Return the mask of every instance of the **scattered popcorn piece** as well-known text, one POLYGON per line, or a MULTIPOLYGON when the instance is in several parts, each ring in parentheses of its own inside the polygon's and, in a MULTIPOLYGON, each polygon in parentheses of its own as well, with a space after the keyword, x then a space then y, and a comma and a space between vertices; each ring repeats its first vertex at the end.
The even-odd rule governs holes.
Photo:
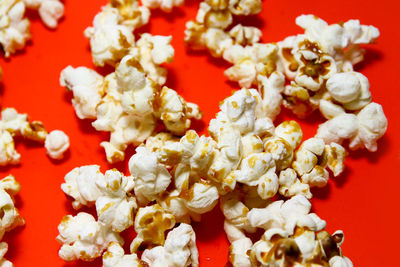
POLYGON ((62 158, 65 151, 68 150, 70 144, 69 141, 69 137, 62 131, 58 130, 54 130, 47 135, 45 141, 45 147, 49 156, 54 159, 60 159, 62 158))
POLYGON ((164 11, 167 12, 171 12, 173 8, 174 7, 183 5, 184 1, 185 0, 143 0, 142 2, 144 6, 148 7, 150 9, 155 9, 159 8, 164 11))
POLYGON ((175 223, 175 219, 174 216, 168 213, 159 205, 155 203, 155 205, 144 207, 139 209, 136 215, 134 224, 137 235, 130 245, 131 252, 137 252, 137 251, 141 245, 164 245, 165 239, 165 231, 166 231, 174 227, 175 223))
POLYGON ((170 231, 167 236, 164 246, 158 246, 151 249, 147 249, 143 252, 142 259, 145 262, 150 266, 170 266, 185 267, 190 266, 195 267, 199 266, 198 253, 196 245, 196 240, 194 231, 190 225, 182 223, 177 227, 170 231))
POLYGON ((63 153, 68 149, 69 145, 68 137, 60 131, 53 131, 51 135, 49 135, 43 125, 41 121, 34 121, 30 122, 27 114, 20 114, 13 108, 6 108, 1 111, 0 130, 0 166, 4 166, 10 164, 14 165, 20 163, 20 154, 15 150, 14 139, 20 137, 40 143, 44 143, 50 157, 61 158, 63 153))
POLYGON ((41 19, 46 26, 53 29, 57 27, 58 25, 58 21, 64 14, 64 6, 62 2, 58 0, 23 0, 23 1, 26 5, 27 8, 30 8, 38 11, 41 19))
POLYGON ((148 34, 143 34, 132 54, 124 56, 114 72, 104 77, 89 69, 81 67, 77 68, 68 67, 62 71, 60 80, 61 84, 73 91, 74 97, 72 101, 78 117, 82 119, 85 118, 96 119, 92 124, 96 130, 111 132, 110 141, 100 143, 106 152, 107 160, 111 163, 123 160, 125 156, 124 152, 129 144, 140 145, 155 131, 157 121, 161 120, 169 131, 175 134, 184 134, 191 124, 191 119, 201 119, 202 115, 197 105, 187 102, 174 91, 166 87, 162 88, 153 81, 157 79, 159 83, 165 83, 165 73, 158 64, 169 61, 174 53, 170 43, 171 37, 152 36, 148 34), (86 80, 84 76, 91 77, 86 80))
POLYGON ((20 190, 20 186, 19 184, 12 175, 10 175, 0 180, 0 210, 3 215, 0 219, 0 241, 3 237, 4 233, 10 231, 16 227, 21 226, 25 224, 24 219, 20 216, 19 212, 16 208, 14 202, 14 197, 20 190))
POLYGON ((6 59, 12 54, 13 54, 18 50, 22 50, 26 43, 30 38, 30 34, 29 30, 30 22, 27 18, 24 18, 25 10, 25 3, 21 0, 4 0, 0 2, 0 43, 4 51, 6 59))
POLYGON ((133 216, 137 208, 136 198, 130 194, 134 186, 134 179, 130 176, 127 177, 118 171, 114 170, 109 170, 105 172, 104 179, 97 180, 96 183, 97 187, 101 190, 103 195, 96 199, 96 209, 99 222, 103 223, 104 225, 111 226, 112 230, 116 232, 121 232, 133 225, 133 216))
POLYGON ((0 45, 4 51, 4 54, 6 58, 18 51, 23 49, 26 43, 31 38, 30 29, 29 31, 30 23, 29 19, 24 18, 26 8, 37 10, 43 23, 48 27, 53 29, 57 27, 59 19, 63 16, 64 10, 64 5, 58 0, 2 0, 0 3, 0 45))
POLYGON ((59 256, 66 261, 73 261, 78 260, 91 261, 97 257, 101 256, 102 252, 106 249, 111 242, 123 243, 123 241, 119 235, 111 230, 110 228, 98 222, 89 213, 80 212, 75 216, 69 215, 64 217, 58 227, 59 233, 57 240, 62 246, 59 251, 59 256))
POLYGON ((4 255, 7 253, 8 249, 8 244, 4 242, 1 242, 0 245, 0 266, 7 267, 11 267, 14 265, 11 262, 4 258, 4 255))
POLYGON ((115 242, 111 242, 108 246, 106 251, 103 255, 103 266, 106 267, 127 267, 129 266, 134 267, 138 267, 142 266, 141 262, 137 255, 134 253, 125 255, 124 249, 122 248, 120 244, 115 242))
POLYGON ((250 252, 253 245, 252 241, 248 238, 242 238, 231 243, 230 247, 229 248, 229 261, 233 266, 234 267, 251 267, 252 265, 251 260, 248 254, 248 252, 250 252))
POLYGON ((387 128, 387 120, 383 111, 382 106, 376 103, 372 102, 359 111, 357 115, 350 113, 343 113, 327 121, 319 126, 316 137, 321 138, 328 144, 334 142, 340 144, 346 139, 350 139, 349 148, 353 150, 365 147, 369 151, 373 152, 377 150, 377 140, 383 136, 387 128))
POLYGON ((101 190, 97 186, 96 182, 104 179, 104 175, 100 171, 100 166, 96 165, 89 165, 75 168, 68 173, 65 177, 65 182, 60 186, 64 193, 72 197, 74 200, 72 204, 75 209, 79 209, 83 206, 92 206, 96 201, 102 194, 101 190))
MULTIPOLYGON (((24 219, 20 216, 19 212, 15 206, 14 196, 20 191, 20 185, 12 175, 8 175, 8 176, 0 180, 0 212, 2 215, 0 219, 0 241, 6 232, 10 231, 16 227, 25 225, 24 219)), ((5 242, 0 242, 0 266, 8 267, 13 265, 11 262, 4 258, 4 257, 7 252, 8 248, 8 244, 5 242)))
POLYGON ((94 64, 97 66, 103 66, 107 64, 114 66, 126 55, 135 44, 134 36, 132 31, 148 23, 150 14, 150 12, 147 7, 138 5, 138 1, 134 0, 111 0, 109 4, 102 7, 102 11, 97 14, 93 21, 93 27, 89 27, 85 30, 84 34, 90 41, 91 50, 94 64))

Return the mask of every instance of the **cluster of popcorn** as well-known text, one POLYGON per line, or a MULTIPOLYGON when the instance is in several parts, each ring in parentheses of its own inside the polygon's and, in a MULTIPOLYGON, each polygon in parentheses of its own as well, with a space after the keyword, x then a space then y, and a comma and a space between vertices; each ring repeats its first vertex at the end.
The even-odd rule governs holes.
POLYGON ((46 130, 41 121, 29 121, 27 114, 20 114, 13 108, 6 108, 1 111, 0 130, 0 166, 13 165, 20 163, 20 154, 15 150, 15 137, 21 137, 25 139, 40 143, 44 143, 48 156, 54 159, 60 159, 63 157, 63 153, 69 148, 69 138, 65 133, 59 130, 55 130, 49 133, 46 130))
POLYGON ((97 165, 91 165, 74 169, 66 175, 62 188, 65 193, 74 199, 73 206, 77 210, 84 206, 95 206, 98 220, 89 214, 82 211, 75 216, 68 215, 63 218, 58 228, 60 233, 57 239, 62 245, 59 253, 60 257, 66 261, 82 260, 89 261, 102 256, 104 266, 143 266, 143 262, 151 266, 160 266, 161 262, 165 266, 198 266, 198 255, 194 231, 190 225, 182 223, 177 227, 174 215, 170 213, 157 204, 146 206, 140 206, 134 194, 136 179, 132 176, 125 176, 116 170, 109 170, 102 174, 97 165), (119 233, 133 226, 137 234, 136 238, 131 242, 131 254, 126 255, 122 247, 124 242, 119 233), (140 259, 138 255, 139 249, 144 250, 140 259), (165 239, 165 232, 171 229, 169 233, 165 239))
MULTIPOLYGON (((197 22, 188 21, 187 26, 185 40, 189 47, 193 49, 208 49, 213 56, 220 57, 234 65, 225 71, 225 75, 232 81, 237 81, 241 87, 249 88, 253 86, 257 86, 265 106, 264 111, 272 120, 279 114, 281 104, 291 110, 300 118, 306 117, 318 109, 327 121, 320 126, 317 136, 327 143, 335 142, 340 144, 345 140, 349 140, 349 148, 353 150, 361 148, 365 148, 370 151, 377 151, 377 140, 383 136, 387 128, 387 120, 380 104, 372 102, 369 80, 362 74, 354 70, 353 66, 363 60, 364 51, 359 45, 373 43, 379 36, 379 30, 372 26, 360 25, 359 20, 350 20, 344 23, 329 25, 323 20, 312 15, 301 15, 296 20, 296 24, 304 29, 306 33, 288 37, 279 43, 259 43, 261 32, 255 27, 245 27, 240 24, 232 26, 232 20, 225 18, 226 25, 201 23, 202 14, 207 3, 202 2, 197 17, 197 22), (233 27, 228 31, 228 26, 233 27)), ((206 18, 214 18, 211 14, 206 18)), ((210 9, 212 13, 216 9, 210 9)))
POLYGON ((93 126, 96 130, 110 132, 110 141, 100 143, 106 152, 107 160, 112 163, 124 160, 125 156, 124 152, 129 144, 139 145, 154 132, 157 126, 157 122, 161 121, 167 130, 176 135, 183 135, 191 124, 191 119, 201 119, 202 115, 197 105, 187 102, 175 91, 165 86, 167 70, 159 65, 173 61, 174 49, 170 44, 172 36, 155 36, 144 32, 136 43, 132 30, 148 21, 149 11, 135 1, 112 1, 94 18, 94 27, 88 28, 85 32, 90 39, 94 64, 102 67, 106 63, 115 66, 115 71, 105 77, 92 70, 85 67, 74 68, 69 66, 61 72, 60 83, 73 93, 72 102, 77 115, 81 119, 94 119, 93 126), (135 17, 128 17, 135 13, 135 17))
MULTIPOLYGON (((327 265, 333 256, 342 257, 339 241, 336 249, 339 253, 326 256, 319 245, 329 235, 319 233, 326 225, 316 214, 309 214, 311 206, 307 199, 312 197, 309 187, 326 185, 329 178, 329 170, 336 176, 344 170, 345 149, 336 143, 326 144, 320 138, 310 138, 301 145, 302 131, 295 121, 286 121, 274 127, 272 120, 263 114, 261 96, 255 89, 241 89, 223 101, 220 111, 209 125, 210 136, 200 135, 190 129, 181 139, 167 132, 153 135, 137 148, 129 163, 130 176, 125 176, 115 170, 109 170, 103 175, 95 165, 76 168, 66 175, 62 190, 73 199, 73 208, 78 209, 84 206, 95 206, 98 220, 91 215, 82 212, 75 216, 66 216, 59 225, 60 257, 68 261, 79 259, 91 260, 102 255, 104 266, 139 261, 138 252, 144 250, 141 260, 152 266, 157 266, 158 262, 169 262, 164 266, 198 266, 198 256, 193 229, 189 225, 192 220, 200 221, 201 215, 213 209, 219 202, 225 217, 224 228, 233 247, 230 258, 234 266, 244 266, 232 259, 247 257, 248 262, 260 261, 266 266, 276 258, 256 259, 258 254, 264 248, 266 256, 276 244, 295 242, 298 255, 293 259, 302 264, 317 258, 327 265), (253 233, 258 228, 278 232, 279 237, 271 237, 251 245, 245 250, 240 248, 249 242, 246 233, 253 233), (119 233, 133 226, 137 234, 130 246, 131 254, 125 255, 119 233), (272 200, 279 195, 291 199, 286 202, 272 200), (93 231, 79 226, 90 221, 93 231), (173 253, 174 249, 185 252, 173 253), (235 253, 245 253, 238 257, 235 253), (268 215, 272 211, 277 215, 268 215)), ((289 262, 293 260, 280 255, 280 261, 289 262)))
MULTIPOLYGON (((143 38, 135 44, 134 30, 138 29, 149 22, 150 13, 149 9, 159 8, 166 12, 170 12, 174 6, 179 6, 183 4, 183 0, 146 0, 141 3, 144 5, 139 5, 139 1, 135 0, 110 0, 110 3, 102 7, 102 9, 95 17, 93 21, 93 26, 86 29, 84 33, 86 37, 90 40, 90 44, 93 62, 97 66, 102 66, 107 65, 116 66, 125 55, 130 54, 134 54, 142 58, 140 61, 143 67, 146 71, 155 72, 150 78, 156 77, 154 75, 159 75, 165 77, 164 71, 153 65, 155 64, 159 65, 165 61, 173 60, 170 56, 171 48, 166 46, 170 43, 170 37, 166 38, 158 36, 153 37, 149 35, 143 38), (163 47, 157 47, 161 45, 169 51, 162 51, 163 47), (152 51, 152 45, 158 46, 152 51), (164 56, 162 52, 167 52, 164 56)), ((157 77, 154 81, 158 82, 157 77)))
MULTIPOLYGON (((25 224, 24 220, 20 215, 18 210, 15 206, 14 196, 20 191, 20 185, 12 175, 10 175, 0 180, 0 210, 1 214, 0 221, 0 241, 1 241, 5 233, 10 231, 19 226, 23 226, 25 224)), ((4 258, 4 256, 8 249, 8 244, 5 242, 0 242, 0 266, 13 266, 11 262, 4 258)))
POLYGON ((4 51, 5 58, 18 51, 23 49, 26 43, 31 38, 30 29, 29 31, 30 23, 29 19, 25 17, 25 12, 26 8, 34 10, 37 10, 41 19, 46 26, 53 29, 57 27, 59 19, 63 16, 64 10, 64 4, 59 0, 2 0, 0 3, 0 45, 4 51))
MULTIPOLYGON (((310 213, 311 205, 309 201, 302 195, 297 195, 285 201, 282 200, 269 203, 265 208, 254 208, 247 212, 242 219, 242 224, 247 226, 239 231, 230 228, 230 226, 225 225, 225 229, 231 244, 229 251, 229 261, 236 267, 267 266, 320 266, 351 267, 353 266, 350 260, 342 254, 341 245, 344 240, 344 234, 340 230, 331 235, 327 231, 323 231, 326 225, 325 221, 321 220, 315 213, 310 213), (244 231, 251 232, 255 231, 259 229, 265 230, 260 240, 254 243, 245 235, 244 231)), ((244 206, 241 201, 234 203, 230 200, 222 203, 224 215, 235 216, 236 206, 244 206), (234 205, 235 209, 232 209, 231 205, 234 205)))

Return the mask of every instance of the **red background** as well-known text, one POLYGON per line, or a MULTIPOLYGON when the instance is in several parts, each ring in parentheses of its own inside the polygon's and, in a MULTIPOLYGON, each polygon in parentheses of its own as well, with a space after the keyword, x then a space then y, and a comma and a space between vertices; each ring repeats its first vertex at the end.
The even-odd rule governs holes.
MULTIPOLYGON (((0 64, 3 69, 3 81, 1 87, 1 108, 14 107, 20 112, 28 113, 33 120, 41 120, 49 130, 62 129, 70 136, 71 148, 66 160, 54 163, 46 156, 44 147, 19 141, 16 148, 22 155, 21 164, 0 169, 1 178, 12 173, 21 182, 22 189, 17 199, 17 205, 26 221, 26 226, 7 233, 5 239, 11 247, 5 257, 19 266, 101 266, 101 260, 90 263, 64 264, 57 254, 59 247, 55 239, 58 233, 57 227, 63 215, 74 212, 71 207, 71 202, 63 193, 60 188, 64 175, 74 167, 89 164, 100 164, 103 171, 114 166, 127 173, 127 162, 111 166, 106 162, 103 150, 99 147, 99 143, 108 137, 93 130, 89 121, 82 121, 77 118, 70 102, 71 96, 59 84, 59 72, 68 65, 93 67, 87 41, 83 35, 83 30, 92 24, 92 19, 106 1, 81 1, 65 0, 65 16, 56 31, 47 30, 33 12, 28 14, 32 21, 31 29, 33 38, 24 51, 7 60, 0 58, 0 64)), ((394 1, 353 0, 321 1, 306 0, 300 1, 288 1, 266 0, 263 4, 263 12, 253 22, 263 30, 263 42, 275 42, 302 31, 293 23, 297 15, 304 14, 315 14, 331 23, 356 18, 364 24, 372 24, 380 29, 381 36, 376 44, 369 46, 365 62, 357 68, 370 79, 373 101, 382 104, 389 121, 388 132, 379 142, 378 152, 372 153, 365 151, 352 152, 346 161, 347 169, 343 175, 330 181, 326 188, 312 191, 315 196, 312 201, 314 209, 328 223, 327 230, 344 229, 346 238, 343 248, 344 254, 351 258, 355 266, 396 266, 398 257, 398 189, 400 185, 397 172, 400 165, 399 136, 399 87, 397 82, 400 58, 398 50, 400 45, 398 26, 394 21, 398 16, 399 4, 394 1)), ((149 25, 143 29, 154 34, 173 35, 172 45, 175 49, 175 60, 168 67, 169 71, 167 85, 175 89, 187 99, 198 104, 204 112, 204 123, 195 124, 196 129, 204 132, 205 126, 218 110, 218 102, 228 96, 236 86, 224 77, 223 70, 228 66, 221 60, 213 59, 205 53, 190 53, 185 50, 183 41, 185 22, 195 17, 199 1, 188 0, 184 7, 176 9, 170 14, 154 11, 149 25)), ((202 223, 195 225, 200 255, 201 266, 224 266, 227 260, 228 245, 223 232, 223 219, 219 212, 214 210, 211 214, 205 215, 202 223)), ((306 120, 298 120, 302 126, 306 138, 314 136, 318 124, 324 121, 318 114, 306 120)), ((278 120, 293 118, 287 111, 278 120)))

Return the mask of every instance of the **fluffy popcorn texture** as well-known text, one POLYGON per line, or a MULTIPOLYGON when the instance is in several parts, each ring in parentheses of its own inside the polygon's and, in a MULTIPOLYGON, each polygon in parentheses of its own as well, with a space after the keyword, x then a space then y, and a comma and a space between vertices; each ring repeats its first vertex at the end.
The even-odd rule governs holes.
POLYGON ((54 130, 47 135, 45 141, 45 147, 49 156, 54 159, 60 159, 62 158, 65 151, 68 150, 70 144, 69 141, 69 137, 62 131, 58 130, 54 130))
POLYGON ((323 139, 327 144, 334 142, 341 144, 346 139, 350 140, 349 148, 353 150, 365 147, 369 151, 373 152, 377 150, 377 140, 383 136, 386 131, 388 122, 383 111, 382 106, 373 102, 367 105, 356 114, 348 113, 342 113, 325 122, 319 126, 316 137, 323 139))
POLYGON ((64 193, 74 198, 73 205, 76 210, 84 206, 91 206, 95 204, 97 213, 99 220, 102 224, 112 228, 113 231, 120 232, 133 225, 133 214, 137 207, 136 201, 135 197, 131 194, 134 186, 134 179, 130 176, 127 177, 115 170, 107 170, 103 176, 98 165, 89 165, 75 168, 65 176, 65 182, 61 186, 64 193))
POLYGON ((182 223, 177 227, 170 231, 167 236, 164 246, 158 246, 151 249, 146 249, 143 253, 142 260, 151 266, 174 266, 185 267, 190 266, 195 267, 199 266, 198 253, 196 245, 196 240, 194 231, 190 225, 182 223))
POLYGON ((114 66, 126 55, 135 44, 133 30, 147 24, 149 20, 150 12, 146 7, 138 5, 138 1, 122 0, 116 0, 114 1, 110 1, 110 4, 103 6, 101 11, 95 17, 93 21, 93 26, 86 29, 84 33, 85 35, 90 41, 93 63, 97 66, 103 66, 107 64, 114 66))
POLYGON ((317 233, 309 229, 301 227, 298 227, 293 235, 289 235, 276 229, 272 229, 265 232, 261 240, 255 243, 249 253, 251 260, 254 265, 267 266, 274 264, 281 264, 279 265, 291 264, 295 266, 308 266, 312 261, 312 265, 316 264, 316 266, 331 266, 335 262, 342 262, 349 265, 337 265, 340 266, 353 266, 350 260, 342 255, 340 246, 344 236, 335 234, 331 236, 328 232, 324 231, 317 233))
POLYGON ((64 7, 63 3, 59 0, 23 0, 27 8, 38 10, 41 19, 47 27, 55 29, 58 25, 58 20, 63 16, 64 12, 64 7))
POLYGON ((166 190, 171 181, 171 176, 165 166, 157 162, 157 154, 148 152, 144 147, 138 147, 136 150, 136 154, 133 155, 129 161, 129 168, 135 182, 134 189, 140 203, 146 203, 154 200, 158 198, 159 194, 166 190))
POLYGON ((142 266, 141 262, 137 255, 135 253, 126 255, 125 254, 124 250, 119 243, 113 242, 111 242, 108 246, 106 251, 103 255, 103 266, 106 267, 138 267, 142 266))
POLYGON ((130 245, 131 252, 137 252, 137 251, 141 245, 164 245, 165 239, 165 231, 166 231, 174 227, 175 223, 175 219, 173 215, 166 212, 160 205, 156 204, 155 205, 144 207, 139 209, 136 215, 134 225, 137 235, 130 245))
POLYGON ((123 241, 118 234, 112 231, 109 227, 105 226, 97 221, 89 213, 80 212, 75 216, 69 215, 64 217, 58 227, 59 233, 57 240, 62 246, 59 251, 59 256, 66 261, 74 261, 78 259, 87 261, 91 261, 97 257, 99 257, 111 242, 123 243, 123 241))
POLYGON ((31 37, 30 30, 29 31, 30 21, 26 18, 24 18, 26 8, 37 10, 41 19, 48 28, 56 28, 58 24, 58 20, 63 16, 64 10, 63 4, 58 0, 2 0, 0 3, 0 44, 3 48, 5 57, 8 57, 18 50, 22 50, 27 42, 31 37))
POLYGON ((123 160, 125 156, 124 152, 129 144, 138 145, 146 140, 155 130, 157 121, 162 121, 166 128, 173 133, 182 135, 191 126, 191 119, 201 119, 202 115, 197 105, 187 102, 173 90, 166 87, 161 88, 153 80, 157 80, 161 83, 165 82, 163 69, 157 64, 170 61, 173 55, 173 50, 169 43, 171 39, 170 37, 154 36, 143 34, 136 48, 128 55, 123 58, 114 72, 104 77, 89 69, 81 67, 75 69, 69 66, 62 71, 60 80, 61 84, 73 91, 73 105, 79 118, 85 118, 96 119, 92 124, 96 130, 111 132, 110 141, 100 143, 106 152, 107 160, 111 163, 123 160))
MULTIPOLYGON (((24 219, 20 215, 18 211, 15 206, 14 196, 20 191, 20 185, 12 175, 10 175, 0 180, 0 210, 2 215, 0 221, 0 241, 6 232, 10 231, 16 227, 24 225, 25 223, 24 219)), ((8 244, 5 242, 0 242, 0 266, 9 267, 14 266, 11 262, 4 258, 4 256, 7 252, 8 248, 8 244)))
POLYGON ((320 231, 325 227, 326 223, 322 220, 314 213, 310 213, 311 208, 311 204, 303 195, 298 195, 293 197, 285 202, 281 200, 273 202, 263 209, 253 209, 247 213, 247 217, 251 226, 265 229, 266 230, 273 228, 278 228, 286 232, 291 236, 294 232, 296 226, 302 227, 306 227, 311 230, 316 231, 320 231))
MULTIPOLYGON (((41 121, 29 121, 27 114, 20 114, 13 108, 6 108, 1 111, 0 130, 0 166, 12 164, 18 164, 20 161, 20 154, 15 150, 14 139, 20 137, 40 143, 44 143, 48 136, 47 132, 41 121)), ((59 155, 64 149, 64 151, 69 147, 64 145, 58 147, 54 147, 55 143, 53 141, 52 146, 52 155, 59 155)), ((54 139, 54 136, 49 139, 54 139)))
POLYGON ((167 12, 171 12, 173 8, 174 7, 183 5, 184 1, 185 0, 146 0, 142 1, 143 5, 151 9, 155 9, 159 8, 164 11, 167 12))
POLYGON ((235 267, 251 267, 252 265, 250 258, 247 252, 250 251, 253 245, 252 241, 248 238, 242 238, 231 243, 230 247, 229 248, 229 262, 235 267))
POLYGON ((202 115, 197 105, 187 102, 173 90, 166 87, 162 88, 154 83, 154 78, 161 83, 165 82, 164 75, 159 72, 164 69, 157 65, 169 61, 173 55, 173 50, 169 43, 171 37, 153 36, 144 33, 138 43, 138 48, 123 58, 114 72, 104 77, 89 69, 81 67, 75 69, 69 66, 62 71, 60 80, 61 84, 73 91, 74 97, 72 101, 74 107, 79 118, 85 118, 96 119, 92 124, 96 130, 111 132, 110 141, 100 143, 106 152, 107 160, 111 163, 123 160, 125 156, 124 152, 129 144, 138 145, 146 140, 155 130, 157 121, 161 120, 168 130, 175 134, 183 134, 190 127, 191 119, 201 119, 202 115))
POLYGON ((12 175, 10 175, 0 180, 0 209, 2 214, 3 214, 0 220, 0 241, 3 237, 4 233, 10 231, 16 227, 24 225, 24 219, 20 215, 18 210, 16 209, 13 197, 20 191, 20 186, 19 184, 12 175))

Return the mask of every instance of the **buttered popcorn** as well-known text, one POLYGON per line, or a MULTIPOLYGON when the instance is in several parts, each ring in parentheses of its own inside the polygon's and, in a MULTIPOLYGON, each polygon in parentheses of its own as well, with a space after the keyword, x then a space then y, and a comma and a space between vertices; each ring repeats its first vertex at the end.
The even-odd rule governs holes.
POLYGON ((125 150, 129 144, 139 145, 155 131, 157 121, 161 121, 169 131, 175 134, 182 135, 191 124, 191 119, 200 119, 202 115, 196 105, 187 102, 173 90, 166 87, 161 87, 153 81, 165 82, 165 72, 157 65, 169 61, 173 54, 173 50, 166 37, 151 36, 144 34, 138 44, 143 38, 144 48, 135 52, 146 51, 146 56, 140 56, 136 54, 128 55, 123 58, 114 72, 104 77, 92 70, 82 67, 77 68, 67 67, 62 71, 60 79, 61 84, 73 92, 74 97, 72 101, 78 117, 82 119, 96 119, 92 124, 96 130, 111 132, 110 141, 100 143, 106 152, 107 160, 111 163, 123 160, 125 150), (158 38, 166 41, 155 46, 147 46, 147 42, 154 42, 158 38), (171 51, 167 55, 164 51, 171 51))
POLYGON ((57 28, 58 20, 63 16, 64 10, 64 5, 58 0, 2 0, 0 3, 0 44, 4 52, 5 57, 8 57, 12 54, 16 53, 16 51, 23 49, 26 43, 31 37, 30 30, 29 31, 30 22, 28 18, 25 18, 25 12, 26 8, 37 10, 42 20, 47 27, 52 28, 57 28))
POLYGON ((29 122, 27 114, 20 114, 13 108, 6 108, 1 111, 0 130, 0 166, 9 165, 9 164, 14 165, 20 163, 20 154, 15 149, 14 138, 22 137, 22 138, 40 143, 46 143, 45 140, 47 140, 47 145, 45 144, 46 149, 50 157, 57 159, 61 158, 63 153, 69 148, 69 144, 68 137, 63 132, 59 131, 51 132, 54 133, 49 136, 41 121, 35 121, 29 122))
MULTIPOLYGON (((14 197, 20 190, 20 185, 12 175, 10 175, 0 180, 0 210, 2 215, 0 219, 0 241, 1 241, 5 233, 10 231, 16 227, 25 225, 24 219, 20 215, 18 210, 15 206, 15 202, 14 197)), ((11 262, 4 258, 4 254, 5 255, 8 249, 8 244, 5 242, 0 242, 0 266, 13 266, 11 262)))

